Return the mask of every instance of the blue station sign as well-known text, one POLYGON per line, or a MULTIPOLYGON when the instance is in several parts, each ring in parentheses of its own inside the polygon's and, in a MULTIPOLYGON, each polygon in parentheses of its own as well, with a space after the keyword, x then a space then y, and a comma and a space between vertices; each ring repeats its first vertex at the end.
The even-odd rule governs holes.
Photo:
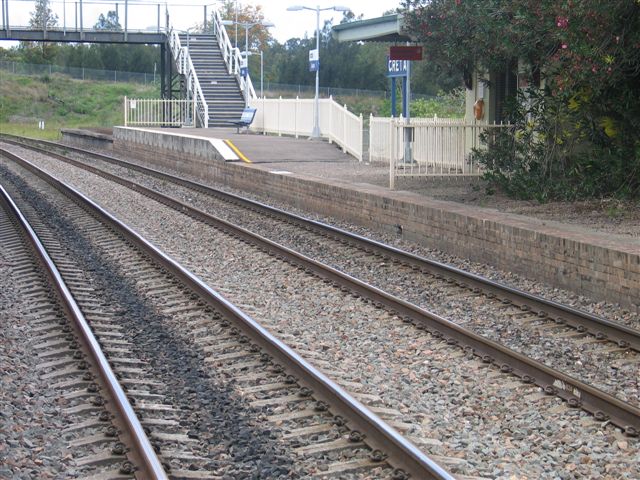
POLYGON ((403 77, 407 76, 408 66, 408 60, 391 60, 389 56, 387 56, 387 77, 403 77))
POLYGON ((314 49, 309 51, 309 71, 312 72, 317 72, 319 69, 319 54, 317 49, 314 49))

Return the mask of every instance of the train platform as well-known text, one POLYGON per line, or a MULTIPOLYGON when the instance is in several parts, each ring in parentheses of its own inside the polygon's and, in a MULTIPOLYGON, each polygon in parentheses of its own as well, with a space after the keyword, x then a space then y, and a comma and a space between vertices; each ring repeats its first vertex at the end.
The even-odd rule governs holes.
POLYGON ((449 201, 446 192, 459 191, 474 192, 470 182, 418 179, 401 184, 399 189, 389 190, 389 166, 359 162, 334 144, 309 139, 237 133, 235 128, 190 129, 138 129, 115 127, 113 134, 113 152, 137 157, 150 166, 168 169, 211 184, 221 184, 309 211, 388 233, 455 255, 491 265, 594 298, 640 310, 640 239, 636 234, 622 235, 582 225, 518 214, 459 201, 449 201))

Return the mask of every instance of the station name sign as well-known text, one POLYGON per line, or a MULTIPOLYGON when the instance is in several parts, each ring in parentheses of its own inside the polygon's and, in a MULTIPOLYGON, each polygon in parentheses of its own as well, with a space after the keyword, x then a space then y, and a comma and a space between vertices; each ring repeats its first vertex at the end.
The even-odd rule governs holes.
POLYGON ((390 60, 422 60, 423 56, 423 46, 390 46, 390 60))
POLYGON ((407 75, 408 69, 408 60, 393 60, 387 55, 387 77, 403 77, 407 75))

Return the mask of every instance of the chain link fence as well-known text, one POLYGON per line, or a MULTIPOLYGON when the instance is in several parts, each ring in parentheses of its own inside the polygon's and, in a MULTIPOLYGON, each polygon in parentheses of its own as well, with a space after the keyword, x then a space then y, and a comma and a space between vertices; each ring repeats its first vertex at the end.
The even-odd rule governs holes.
MULTIPOLYGON (((315 85, 303 85, 285 84, 269 82, 264 82, 264 96, 273 98, 280 96, 287 98, 313 98, 315 95, 315 85)), ((323 98, 336 97, 372 97, 385 99, 390 98, 391 93, 384 90, 375 90, 329 87, 319 87, 319 97, 323 98)), ((435 96, 411 93, 412 100, 437 98, 435 96)), ((259 83, 255 81, 256 90, 258 91, 259 83)))
POLYGON ((159 83, 160 79, 159 75, 152 73, 128 72, 109 70, 103 70, 80 67, 73 67, 45 64, 33 64, 9 61, 0 61, 0 71, 26 76, 38 76, 58 74, 62 74, 77 79, 85 80, 108 81, 126 83, 153 84, 159 83))

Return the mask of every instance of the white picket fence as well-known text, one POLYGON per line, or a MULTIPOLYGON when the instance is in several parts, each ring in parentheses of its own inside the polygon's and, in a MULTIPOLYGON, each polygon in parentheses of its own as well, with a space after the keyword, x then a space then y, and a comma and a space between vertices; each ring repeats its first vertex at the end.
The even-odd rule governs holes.
POLYGON ((480 139, 481 133, 487 129, 504 128, 510 126, 505 124, 470 123, 464 119, 450 118, 415 118, 410 120, 410 127, 413 132, 413 140, 411 144, 411 161, 405 161, 405 129, 407 125, 403 118, 388 118, 370 117, 369 134, 369 160, 373 163, 382 163, 390 165, 390 187, 394 188, 396 177, 442 176, 478 176, 482 174, 481 167, 474 158, 473 149, 483 148, 480 139))
MULTIPOLYGON (((309 136, 313 128, 314 110, 314 99, 274 99, 258 98, 249 100, 250 106, 257 108, 256 116, 251 126, 251 131, 281 135, 309 136)), ((347 153, 362 161, 363 151, 363 118, 348 111, 347 106, 341 106, 331 98, 328 99, 319 99, 320 136, 338 145, 347 153)))
POLYGON ((132 99, 124 97, 124 126, 146 126, 179 127, 192 125, 196 117, 195 104, 193 100, 142 99, 132 99))

